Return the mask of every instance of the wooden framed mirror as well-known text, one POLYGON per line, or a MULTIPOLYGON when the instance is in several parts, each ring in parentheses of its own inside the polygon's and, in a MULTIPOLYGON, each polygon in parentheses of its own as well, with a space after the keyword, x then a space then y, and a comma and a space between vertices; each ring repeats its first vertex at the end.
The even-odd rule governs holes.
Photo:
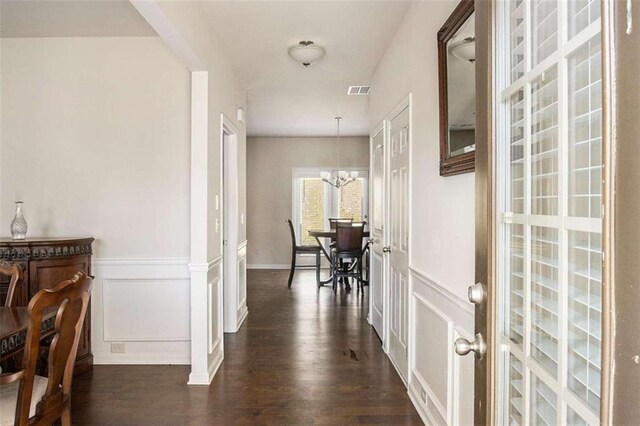
POLYGON ((475 171, 475 21, 473 0, 462 0, 438 32, 439 105, 440 131, 440 176, 446 176, 475 171))

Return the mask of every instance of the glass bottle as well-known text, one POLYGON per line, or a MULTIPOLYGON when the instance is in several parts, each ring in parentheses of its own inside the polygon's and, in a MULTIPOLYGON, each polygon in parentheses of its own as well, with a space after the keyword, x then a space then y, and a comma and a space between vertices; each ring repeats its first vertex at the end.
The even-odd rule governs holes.
POLYGON ((24 217, 22 209, 23 203, 22 201, 16 201, 15 203, 16 207, 15 211, 15 215, 11 223, 11 232, 13 240, 25 240, 28 226, 26 221, 24 217))

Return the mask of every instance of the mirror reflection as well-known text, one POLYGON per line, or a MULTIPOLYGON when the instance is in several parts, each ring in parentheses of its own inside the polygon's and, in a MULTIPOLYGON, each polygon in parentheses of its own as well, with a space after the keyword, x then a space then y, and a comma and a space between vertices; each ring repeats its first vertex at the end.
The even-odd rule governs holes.
POLYGON ((463 24, 447 43, 447 65, 448 119, 448 156, 453 157, 475 151, 475 24, 475 12, 463 24))

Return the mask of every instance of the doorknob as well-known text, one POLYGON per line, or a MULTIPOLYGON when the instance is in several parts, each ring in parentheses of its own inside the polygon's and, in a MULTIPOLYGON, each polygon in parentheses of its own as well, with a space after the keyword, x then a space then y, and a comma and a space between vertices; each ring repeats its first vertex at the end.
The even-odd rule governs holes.
POLYGON ((468 354, 471 352, 475 353, 476 358, 482 359, 486 351, 486 344, 481 334, 479 333, 475 335, 475 340, 471 342, 464 338, 458 338, 455 342, 455 351, 458 355, 463 356, 468 354))
POLYGON ((482 283, 479 282, 470 286, 468 289, 468 297, 469 301, 475 304, 479 304, 483 303, 486 299, 486 291, 482 283))
POLYGON ((391 252, 391 248, 390 246, 386 246, 382 248, 382 251, 385 253, 389 253, 391 252))

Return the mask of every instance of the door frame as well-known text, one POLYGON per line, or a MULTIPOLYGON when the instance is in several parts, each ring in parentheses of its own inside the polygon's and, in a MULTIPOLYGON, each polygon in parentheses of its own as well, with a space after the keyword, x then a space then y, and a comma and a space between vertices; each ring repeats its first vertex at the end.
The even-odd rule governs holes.
MULTIPOLYGON (((387 162, 388 126, 387 120, 385 119, 376 126, 370 134, 369 165, 369 183, 368 187, 369 191, 369 228, 371 232, 371 238, 374 239, 372 214, 374 210, 373 205, 373 182, 372 178, 373 174, 373 161, 375 149, 373 142, 374 138, 382 132, 383 140, 383 150, 382 205, 382 228, 383 240, 371 244, 379 244, 385 247, 388 243, 387 231, 388 227, 387 182, 388 173, 387 166, 387 162)), ((388 290, 388 270, 386 257, 382 255, 382 265, 383 275, 381 279, 382 287, 382 301, 383 307, 382 316, 381 335, 379 335, 384 351, 388 352, 386 340, 388 335, 386 327, 388 323, 387 288, 388 290)), ((373 294, 370 290, 369 301, 369 311, 367 317, 368 323, 373 327, 371 313, 374 309, 373 302, 373 294)), ((371 274, 373 267, 373 260, 371 259, 369 265, 369 274, 371 274)), ((369 276, 370 287, 372 286, 373 278, 369 276)), ((374 249, 372 246, 370 256, 373 256, 374 249)))
POLYGON ((603 312, 610 314, 603 317, 604 334, 602 360, 603 377, 601 407, 601 424, 634 424, 640 416, 640 405, 637 400, 640 389, 639 371, 640 355, 640 339, 636 326, 640 320, 637 302, 640 298, 640 288, 637 284, 640 268, 637 256, 640 237, 640 227, 638 223, 640 208, 638 161, 640 157, 640 145, 637 140, 640 129, 640 122, 637 118, 640 114, 640 88, 637 83, 637 76, 640 69, 640 51, 637 46, 640 42, 640 1, 625 2, 609 0, 602 3, 604 68, 603 79, 604 96, 603 101, 603 157, 605 170, 603 192, 605 199, 604 216, 610 218, 604 223, 603 236, 605 260, 602 280, 609 283, 603 290, 603 312), (635 29, 631 25, 632 21, 636 23, 635 29))
POLYGON ((238 207, 239 203, 238 182, 238 130, 225 113, 220 113, 220 178, 221 210, 220 214, 222 235, 220 242, 222 256, 223 294, 221 310, 223 311, 223 328, 225 333, 236 333, 247 314, 246 309, 238 315, 239 295, 238 244, 238 207))
POLYGON ((494 425, 496 420, 496 395, 495 388, 496 366, 495 347, 496 281, 495 261, 496 243, 495 155, 494 138, 495 100, 493 96, 494 88, 494 69, 495 59, 493 49, 495 41, 495 9, 493 1, 477 1, 475 5, 476 45, 476 128, 475 133, 476 145, 475 184, 475 282, 484 284, 486 291, 486 302, 475 305, 475 334, 481 333, 486 343, 487 351, 482 360, 475 357, 474 392, 474 423, 478 425, 494 425))

